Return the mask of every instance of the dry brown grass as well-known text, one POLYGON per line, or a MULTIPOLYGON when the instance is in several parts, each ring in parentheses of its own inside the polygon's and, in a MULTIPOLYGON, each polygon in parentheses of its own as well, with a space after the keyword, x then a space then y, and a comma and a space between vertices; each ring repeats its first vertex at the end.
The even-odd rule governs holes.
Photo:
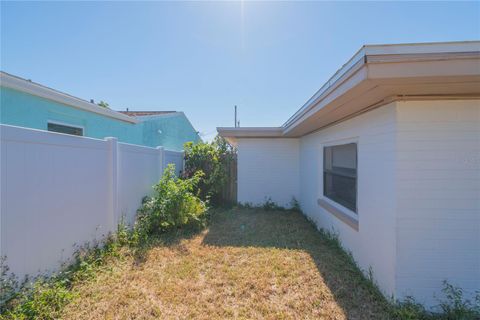
POLYGON ((65 308, 64 319, 71 319, 286 319, 388 319, 388 304, 379 294, 359 273, 347 255, 343 254, 333 243, 319 233, 301 214, 292 212, 267 212, 259 210, 231 210, 214 213, 209 229, 199 233, 179 232, 175 235, 167 235, 156 244, 151 246, 142 257, 127 253, 126 258, 113 260, 92 280, 75 285, 74 290, 79 296, 65 308))

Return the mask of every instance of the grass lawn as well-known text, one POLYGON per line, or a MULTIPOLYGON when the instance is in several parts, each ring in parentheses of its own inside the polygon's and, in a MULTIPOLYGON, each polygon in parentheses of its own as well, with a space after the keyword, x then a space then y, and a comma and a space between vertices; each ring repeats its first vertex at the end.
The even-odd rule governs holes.
POLYGON ((181 231, 164 235, 141 254, 128 254, 123 258, 115 258, 108 262, 95 278, 75 285, 73 289, 77 297, 64 310, 64 319, 156 319, 160 318, 183 319, 223 319, 227 318, 256 319, 388 319, 388 305, 385 299, 364 279, 348 257, 339 250, 335 242, 322 235, 298 212, 267 212, 260 210, 235 209, 213 213, 208 229, 199 232, 181 231))

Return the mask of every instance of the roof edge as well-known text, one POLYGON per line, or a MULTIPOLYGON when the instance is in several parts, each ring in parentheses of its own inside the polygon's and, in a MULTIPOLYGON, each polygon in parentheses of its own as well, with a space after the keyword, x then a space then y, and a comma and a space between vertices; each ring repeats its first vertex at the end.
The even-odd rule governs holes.
POLYGON ((184 113, 180 111, 177 111, 168 113, 160 114, 155 114, 145 115, 129 116, 136 119, 141 122, 141 121, 149 119, 162 118, 166 118, 171 117, 184 115, 184 113))
POLYGON ((12 89, 29 94, 50 100, 76 108, 95 113, 118 120, 131 123, 137 123, 140 122, 136 119, 111 109, 101 107, 95 104, 74 96, 68 94, 22 78, 17 76, 12 75, 2 71, 0 71, 0 86, 12 89))
POLYGON ((283 137, 283 127, 217 127, 217 131, 222 137, 245 138, 268 138, 283 137))
POLYGON ((291 116, 282 126, 286 132, 293 126, 306 114, 328 95, 331 92, 335 91, 338 86, 346 79, 361 69, 362 67, 375 62, 401 62, 403 58, 407 61, 410 60, 422 60, 427 61, 431 59, 465 58, 477 57, 480 53, 480 41, 461 41, 457 42, 442 42, 420 43, 391 44, 377 45, 364 45, 339 69, 328 79, 326 83, 291 116))
POLYGON ((317 90, 314 95, 309 98, 302 106, 302 107, 295 112, 281 127, 287 127, 291 124, 295 122, 301 115, 308 111, 311 105, 315 103, 319 98, 331 88, 338 83, 339 80, 345 76, 348 72, 359 68, 365 64, 365 50, 366 46, 364 45, 344 64, 317 90))

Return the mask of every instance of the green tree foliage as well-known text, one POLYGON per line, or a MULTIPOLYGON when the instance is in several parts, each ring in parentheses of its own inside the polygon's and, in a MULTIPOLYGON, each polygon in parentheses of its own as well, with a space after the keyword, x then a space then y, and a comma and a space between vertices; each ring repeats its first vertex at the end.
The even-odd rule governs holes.
POLYGON ((201 171, 205 174, 197 186, 197 193, 201 199, 215 205, 219 205, 223 204, 222 191, 226 184, 229 173, 228 171, 229 165, 236 157, 236 149, 229 144, 224 138, 217 136, 212 143, 195 143, 189 142, 184 145, 185 155, 185 163, 184 178, 192 178, 196 172, 201 171))
POLYGON ((108 103, 103 101, 100 101, 98 104, 98 106, 105 108, 110 108, 108 103))

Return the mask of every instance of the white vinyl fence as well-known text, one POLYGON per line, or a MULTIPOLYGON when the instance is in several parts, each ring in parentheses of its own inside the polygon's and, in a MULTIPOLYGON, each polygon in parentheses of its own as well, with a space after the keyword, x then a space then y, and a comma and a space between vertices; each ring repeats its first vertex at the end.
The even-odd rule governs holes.
POLYGON ((182 173, 184 166, 184 154, 181 152, 172 151, 168 150, 165 150, 163 164, 165 168, 168 164, 174 164, 175 166, 177 175, 179 175, 182 173))
POLYGON ((183 170, 183 152, 166 151, 162 147, 154 148, 119 143, 116 138, 108 138, 101 140, 4 125, 0 125, 0 167, 0 256, 6 257, 6 263, 17 276, 30 275, 57 270, 60 265, 71 257, 77 246, 96 240, 100 240, 110 232, 115 231, 122 216, 131 224, 144 196, 152 193, 152 185, 159 180, 165 166, 170 160, 176 164, 179 170, 183 170))

